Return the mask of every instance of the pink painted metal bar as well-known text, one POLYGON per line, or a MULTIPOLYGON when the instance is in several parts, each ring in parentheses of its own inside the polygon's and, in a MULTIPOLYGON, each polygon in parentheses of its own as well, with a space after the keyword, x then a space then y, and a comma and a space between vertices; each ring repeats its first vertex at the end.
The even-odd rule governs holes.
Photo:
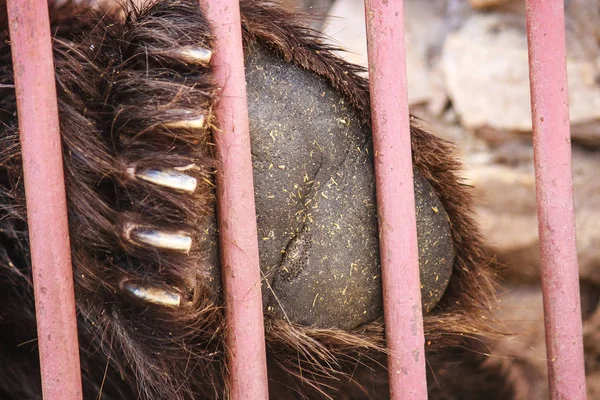
POLYGON ((421 301, 411 147, 409 114, 407 93, 406 60, 403 18, 403 0, 365 0, 366 10, 369 74, 371 99, 380 244, 387 346, 390 351, 388 361, 391 399, 415 400, 427 398, 427 389, 425 367, 423 321, 421 301))
POLYGON ((47 400, 82 400, 82 391, 71 258, 58 112, 48 10, 48 2, 36 0, 9 0, 7 3, 22 152, 35 298, 43 396, 47 400))
POLYGON ((227 340, 231 399, 268 399, 268 394, 264 326, 262 308, 258 245, 247 102, 239 5, 237 0, 201 0, 202 4, 213 29, 216 40, 216 47, 213 62, 216 80, 222 89, 220 103, 216 111, 220 129, 214 135, 221 164, 217 174, 217 193, 221 260, 228 325, 227 340))
POLYGON ((584 365, 575 223, 571 166, 571 151, 565 45, 564 0, 527 0, 527 17, 535 165, 541 259, 541 275, 544 307, 550 394, 552 399, 567 399, 571 400, 586 399, 586 387, 584 365))

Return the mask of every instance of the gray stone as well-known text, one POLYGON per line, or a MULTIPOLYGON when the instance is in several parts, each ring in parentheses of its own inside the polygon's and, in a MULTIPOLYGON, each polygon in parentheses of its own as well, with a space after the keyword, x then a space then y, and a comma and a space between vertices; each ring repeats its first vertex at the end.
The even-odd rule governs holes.
MULTIPOLYGON (((530 98, 527 42, 523 16, 515 14, 490 13, 492 14, 472 14, 460 29, 449 34, 445 43, 441 63, 448 93, 463 125, 470 129, 480 129, 488 127, 498 130, 530 132, 531 128, 530 98)), ((570 115, 572 123, 578 125, 585 125, 600 118, 600 86, 597 82, 600 71, 600 58, 595 54, 586 53, 579 44, 574 44, 567 60, 570 98, 570 115)), ((586 141, 598 143, 599 136, 597 130, 581 130, 586 141)), ((580 130, 574 130, 573 135, 576 140, 580 130)))
MULTIPOLYGON (((500 262, 506 266, 505 275, 511 280, 517 282, 537 282, 539 278, 539 248, 533 163, 531 145, 526 143, 512 142, 477 157, 471 154, 467 159, 466 173, 469 183, 473 185, 480 203, 477 209, 477 216, 484 235, 497 255, 500 262)), ((600 218, 600 181, 596 178, 600 167, 600 158, 596 152, 573 147, 573 170, 579 263, 581 277, 600 284, 600 254, 597 250, 600 246, 600 231, 598 225, 600 218)))

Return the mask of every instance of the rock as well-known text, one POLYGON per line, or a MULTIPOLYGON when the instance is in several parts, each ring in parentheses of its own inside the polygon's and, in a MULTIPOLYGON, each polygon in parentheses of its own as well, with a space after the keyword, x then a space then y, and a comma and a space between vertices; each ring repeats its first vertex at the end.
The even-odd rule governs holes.
POLYGON ((496 317, 502 321, 503 329, 514 334, 507 340, 502 338, 492 345, 492 357, 496 356, 510 360, 511 377, 516 384, 518 391, 517 399, 530 400, 545 400, 549 398, 547 378, 547 370, 543 307, 541 288, 537 286, 513 286, 507 287, 499 298, 500 307, 496 317))
MULTIPOLYGON (((585 361, 587 380, 588 399, 600 399, 600 365, 598 361, 600 358, 600 308, 597 308, 593 314, 588 320, 584 322, 583 327, 585 361)), ((597 292, 600 289, 596 287, 597 292)))
MULTIPOLYGON (((499 298, 500 307, 496 315, 499 320, 503 321, 503 328, 515 335, 508 340, 500 340, 492 344, 492 357, 496 356, 511 360, 510 367, 512 379, 516 382, 520 398, 530 400, 544 400, 549 398, 542 292, 539 285, 525 286, 512 286, 508 285, 499 298)), ((600 309, 597 304, 600 297, 600 287, 583 279, 581 284, 582 316, 588 399, 600 399, 600 365, 597 361, 600 357, 600 309)))
POLYGON ((508 29, 511 22, 516 22, 514 17, 510 15, 499 16, 495 14, 488 15, 472 15, 458 31, 449 34, 445 43, 442 58, 442 67, 449 95, 464 127, 473 129, 491 126, 495 128, 511 130, 528 130, 532 126, 529 108, 529 89, 526 39, 524 28, 512 27, 508 29))
POLYGON ((580 143, 584 145, 592 147, 596 147, 600 146, 600 121, 591 121, 591 122, 579 124, 573 124, 571 127, 571 135, 580 143))
MULTIPOLYGON (((499 297, 499 307, 496 316, 501 321, 504 330, 513 334, 508 340, 502 339, 497 341, 491 345, 491 351, 492 357, 499 357, 511 360, 510 365, 511 377, 517 386, 520 399, 535 400, 544 400, 549 398, 542 291, 539 285, 523 286, 514 286, 508 285, 499 297)), ((597 304, 600 297, 600 287, 583 279, 581 283, 581 292, 583 324, 583 333, 587 383, 587 392, 589 400, 600 399, 600 365, 597 361, 600 357, 600 309, 597 304)))
MULTIPOLYGON (((481 129, 487 127, 498 130, 530 132, 531 128, 531 119, 527 43, 525 26, 523 17, 515 14, 492 13, 471 15, 460 29, 449 34, 444 45, 442 60, 442 67, 449 95, 463 125, 470 129, 481 129)), ((600 71, 600 59, 597 55, 585 56, 581 46, 577 43, 568 47, 572 49, 567 61, 570 97, 570 116, 573 124, 585 124, 600 119, 600 86, 597 82, 600 71)), ((585 141, 595 140, 597 135, 585 132, 585 141)), ((573 136, 576 140, 578 131, 573 131, 573 136)))
MULTIPOLYGON (((526 282, 530 283, 539 281, 539 249, 534 171, 531 145, 526 142, 514 142, 494 149, 483 156, 469 155, 466 160, 467 164, 466 173, 469 183, 473 185, 480 204, 477 208, 477 219, 481 226, 484 236, 498 257, 499 261, 506 266, 505 277, 513 282, 526 282)), ((593 151, 573 147, 573 176, 574 184, 578 250, 580 273, 582 277, 593 282, 600 283, 600 254, 597 250, 600 246, 600 231, 597 226, 600 219, 600 180, 595 179, 600 168, 600 157, 593 151)))

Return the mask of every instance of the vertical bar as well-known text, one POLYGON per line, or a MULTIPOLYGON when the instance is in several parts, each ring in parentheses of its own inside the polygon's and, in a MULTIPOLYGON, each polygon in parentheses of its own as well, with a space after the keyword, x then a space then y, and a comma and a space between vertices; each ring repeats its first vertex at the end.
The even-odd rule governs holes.
POLYGON ((201 0, 216 39, 213 61, 216 82, 222 89, 220 102, 216 111, 220 130, 214 133, 220 164, 217 176, 217 193, 222 277, 224 285, 227 319, 227 341, 231 399, 268 399, 268 391, 264 328, 262 306, 257 232, 246 89, 239 4, 237 0, 201 0))
POLYGON ((583 353, 582 326, 580 307, 575 221, 571 169, 571 157, 564 17, 564 0, 527 0, 527 15, 534 152, 539 231, 541 252, 541 275, 544 307, 550 393, 552 399, 586 399, 586 388, 583 353))
POLYGON ((410 124, 407 93, 406 60, 403 15, 403 0, 366 0, 367 39, 369 62, 369 73, 371 100, 380 245, 387 347, 390 351, 388 362, 391 399, 415 400, 427 398, 427 389, 425 367, 423 321, 420 288, 414 190, 411 151, 410 124))
POLYGON ((7 4, 22 153, 36 310, 43 396, 47 400, 82 400, 82 393, 73 281, 61 145, 48 8, 47 1, 31 0, 9 0, 7 4))

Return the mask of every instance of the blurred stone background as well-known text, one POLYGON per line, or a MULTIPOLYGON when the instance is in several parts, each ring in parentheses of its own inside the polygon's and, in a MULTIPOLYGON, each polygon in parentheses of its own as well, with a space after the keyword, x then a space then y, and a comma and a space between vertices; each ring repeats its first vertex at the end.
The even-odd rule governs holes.
MULTIPOLYGON (((404 0, 409 96, 412 112, 428 121, 438 135, 456 143, 465 166, 463 176, 475 189, 478 201, 477 216, 483 232, 503 267, 500 316, 515 333, 514 339, 498 345, 493 351, 496 357, 508 357, 523 381, 528 399, 548 399, 541 291, 539 285, 539 254, 532 145, 527 43, 524 0, 404 0)), ((600 399, 600 312, 597 305, 600 295, 600 179, 596 179, 600 172, 600 0, 565 0, 573 164, 579 257, 589 399, 600 399)), ((328 35, 333 43, 348 51, 339 55, 353 62, 367 66, 363 0, 282 0, 290 7, 298 7, 316 15, 312 25, 328 35)))

